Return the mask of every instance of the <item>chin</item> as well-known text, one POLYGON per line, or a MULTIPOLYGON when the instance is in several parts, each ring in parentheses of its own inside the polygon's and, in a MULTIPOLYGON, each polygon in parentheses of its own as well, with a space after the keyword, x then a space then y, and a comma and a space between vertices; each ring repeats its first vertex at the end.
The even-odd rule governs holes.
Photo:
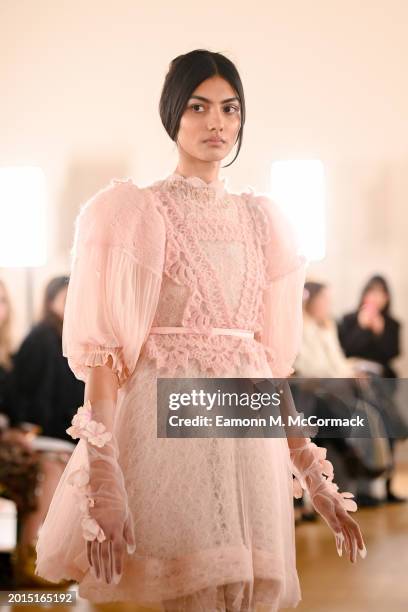
POLYGON ((215 151, 210 151, 205 155, 197 155, 197 157, 203 161, 210 162, 218 162, 223 160, 228 156, 229 152, 229 151, 221 151, 213 150, 215 151))

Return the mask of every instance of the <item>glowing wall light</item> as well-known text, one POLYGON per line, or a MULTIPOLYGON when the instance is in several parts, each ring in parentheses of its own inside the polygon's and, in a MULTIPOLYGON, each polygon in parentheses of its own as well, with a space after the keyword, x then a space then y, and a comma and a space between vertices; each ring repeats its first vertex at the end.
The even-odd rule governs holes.
POLYGON ((46 263, 46 185, 44 173, 41 168, 29 166, 19 167, 0 167, 0 267, 30 267, 41 266, 46 263))
POLYGON ((271 198, 280 204, 293 224, 299 237, 300 249, 310 261, 317 261, 323 259, 326 251, 325 212, 325 203, 326 199, 324 167, 320 160, 283 160, 272 162, 271 173, 271 198))

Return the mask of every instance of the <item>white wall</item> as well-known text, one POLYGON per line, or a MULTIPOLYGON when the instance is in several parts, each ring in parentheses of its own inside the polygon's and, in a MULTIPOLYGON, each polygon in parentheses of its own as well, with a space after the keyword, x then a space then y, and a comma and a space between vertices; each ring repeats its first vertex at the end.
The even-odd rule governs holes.
MULTIPOLYGON (((184 0, 140 2, 136 0, 2 0, 0 7, 0 69, 2 89, 0 119, 0 164, 40 164, 46 172, 50 197, 49 265, 35 273, 37 303, 48 276, 67 272, 72 223, 81 202, 114 176, 130 176, 143 185, 172 171, 176 164, 175 147, 161 127, 157 106, 164 75, 171 58, 200 46, 225 53, 238 65, 244 84, 248 106, 243 149, 236 163, 224 172, 234 190, 250 184, 262 191, 268 188, 270 162, 280 158, 320 157, 327 167, 329 220, 327 261, 311 267, 310 273, 331 281, 336 299, 336 314, 354 307, 362 284, 373 271, 387 273, 395 295, 395 313, 405 321, 408 310, 408 288, 405 274, 408 178, 408 86, 406 76, 408 2, 404 0, 289 0, 247 3, 235 1, 193 3, 184 0)), ((0 271, 9 283, 16 305, 16 342, 24 331, 24 277, 21 271, 0 271)), ((401 360, 402 373, 408 373, 408 359, 401 360)))

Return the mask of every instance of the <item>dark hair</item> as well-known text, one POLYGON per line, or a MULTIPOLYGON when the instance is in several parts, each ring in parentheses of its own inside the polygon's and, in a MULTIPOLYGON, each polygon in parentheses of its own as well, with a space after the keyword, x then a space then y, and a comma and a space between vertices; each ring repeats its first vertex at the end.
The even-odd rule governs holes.
POLYGON ((171 61, 168 72, 165 79, 160 98, 159 109, 161 120, 165 129, 172 140, 176 141, 182 115, 184 113, 187 102, 198 85, 205 80, 214 76, 219 76, 226 80, 235 91, 241 105, 241 125, 237 138, 238 146, 234 159, 226 167, 232 164, 238 156, 242 144, 243 128, 245 121, 245 101, 242 83, 237 69, 231 60, 220 53, 202 49, 197 49, 185 54, 178 56, 171 61))
POLYGON ((382 275, 376 274, 371 277, 366 283, 362 291, 358 307, 358 311, 361 307, 364 299, 366 295, 370 290, 379 286, 384 292, 387 296, 387 301, 385 305, 381 311, 381 314, 386 315, 390 315, 391 301, 391 295, 390 291, 389 286, 386 280, 382 275))
POLYGON ((61 335, 62 333, 63 320, 52 310, 51 304, 59 292, 69 284, 69 276, 58 276, 50 280, 46 286, 44 295, 42 311, 42 320, 47 322, 54 326, 61 335))
POLYGON ((304 283, 303 298, 303 308, 308 310, 311 304, 314 299, 322 290, 326 288, 326 284, 314 281, 308 281, 304 283))

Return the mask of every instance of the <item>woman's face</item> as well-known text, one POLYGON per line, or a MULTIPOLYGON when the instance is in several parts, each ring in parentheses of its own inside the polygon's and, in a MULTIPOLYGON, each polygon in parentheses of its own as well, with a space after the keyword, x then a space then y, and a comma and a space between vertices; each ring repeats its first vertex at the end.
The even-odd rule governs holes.
POLYGON ((220 76, 214 76, 202 82, 194 91, 188 102, 185 110, 181 118, 177 141, 179 154, 205 162, 213 162, 220 161, 226 157, 234 146, 240 129, 241 121, 240 104, 236 93, 229 83, 220 76), (213 141, 208 139, 218 139, 213 141))
POLYGON ((6 319, 8 315, 9 311, 9 307, 6 295, 4 290, 1 284, 0 285, 0 324, 1 326, 6 319))
POLYGON ((58 292, 51 303, 51 309, 63 320, 64 316, 64 312, 67 293, 67 287, 64 287, 58 292))
POLYGON ((321 289, 313 299, 310 304, 308 309, 309 313, 316 321, 321 322, 325 322, 331 315, 331 297, 329 289, 326 287, 321 289))
POLYGON ((385 307, 388 302, 388 296, 381 285, 375 285, 367 291, 364 297, 363 301, 364 305, 371 307, 377 311, 381 311, 385 307))

